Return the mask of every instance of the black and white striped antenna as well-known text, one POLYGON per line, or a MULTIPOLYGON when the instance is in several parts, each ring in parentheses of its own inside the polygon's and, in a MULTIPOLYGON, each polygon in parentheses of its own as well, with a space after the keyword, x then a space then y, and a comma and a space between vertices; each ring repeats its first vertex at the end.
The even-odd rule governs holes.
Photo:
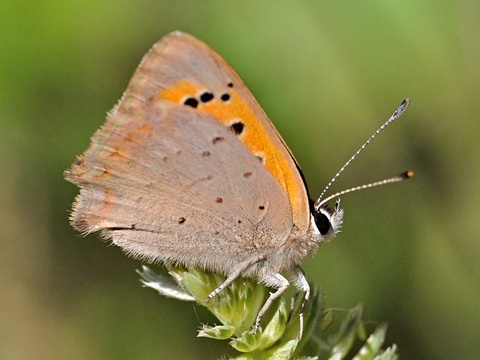
POLYGON ((329 189, 339 176, 350 164, 365 148, 377 135, 389 125, 400 117, 405 111, 410 103, 410 99, 406 98, 399 106, 386 122, 375 131, 370 137, 350 158, 340 169, 330 181, 319 196, 314 205, 315 210, 317 210, 323 205, 332 199, 347 193, 370 188, 391 183, 402 181, 410 178, 414 175, 413 171, 409 170, 397 176, 368 184, 358 186, 338 192, 322 200, 323 197, 328 189, 329 189))

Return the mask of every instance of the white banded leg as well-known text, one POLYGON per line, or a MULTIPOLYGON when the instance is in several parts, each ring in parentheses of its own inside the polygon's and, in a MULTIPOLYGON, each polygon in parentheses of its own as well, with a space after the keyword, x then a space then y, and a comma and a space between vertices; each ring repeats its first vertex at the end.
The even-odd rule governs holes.
POLYGON ((211 299, 217 295, 227 287, 246 270, 255 264, 265 259, 264 255, 258 256, 247 260, 241 263, 235 268, 234 272, 229 275, 225 281, 221 284, 214 290, 205 298, 205 302, 209 302, 211 299))
POLYGON ((267 286, 277 288, 276 292, 270 293, 269 297, 259 312, 252 332, 256 334, 260 325, 260 322, 262 318, 268 310, 274 301, 282 295, 286 291, 290 284, 288 280, 280 274, 278 273, 276 274, 270 275, 262 279, 262 282, 266 284, 267 286))
POLYGON ((306 308, 310 295, 310 287, 304 273, 303 269, 298 265, 294 267, 293 272, 294 280, 296 289, 297 289, 291 304, 293 313, 294 302, 297 298, 300 291, 304 292, 304 296, 301 305, 299 316, 299 323, 300 327, 299 332, 299 339, 301 339, 303 335, 304 319, 304 315, 306 308))

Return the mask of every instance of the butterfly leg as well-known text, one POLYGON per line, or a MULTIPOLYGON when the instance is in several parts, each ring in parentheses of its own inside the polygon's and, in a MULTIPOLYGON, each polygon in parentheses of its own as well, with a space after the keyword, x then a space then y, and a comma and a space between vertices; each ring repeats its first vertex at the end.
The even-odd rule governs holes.
POLYGON ((304 292, 304 296, 301 305, 299 316, 300 329, 299 330, 299 339, 301 339, 303 335, 304 319, 304 315, 306 308, 310 295, 310 287, 304 273, 303 269, 298 265, 294 267, 293 271, 295 286, 297 290, 292 301, 292 312, 293 310, 294 302, 297 299, 299 292, 304 292))
POLYGON ((263 306, 260 310, 257 316, 255 324, 252 332, 255 334, 258 330, 262 318, 275 300, 278 298, 286 291, 290 284, 288 280, 280 274, 278 273, 276 274, 270 275, 262 279, 262 282, 271 287, 277 288, 276 292, 270 293, 269 297, 263 306))
POLYGON ((290 310, 289 315, 287 321, 291 321, 290 320, 293 314, 297 300, 301 291, 297 289, 296 289, 294 294, 292 297, 290 305, 290 310))
POLYGON ((308 302, 308 297, 310 292, 310 288, 308 283, 305 277, 303 269, 297 265, 293 270, 292 274, 295 282, 295 292, 291 300, 290 312, 288 322, 293 314, 296 303, 301 292, 305 292, 304 300, 302 300, 302 309, 303 311, 305 298, 306 296, 308 302))
POLYGON ((254 257, 243 262, 239 264, 231 274, 227 278, 227 279, 214 290, 205 298, 205 302, 209 302, 211 299, 217 295, 227 287, 246 270, 255 264, 265 259, 265 254, 260 256, 254 257))

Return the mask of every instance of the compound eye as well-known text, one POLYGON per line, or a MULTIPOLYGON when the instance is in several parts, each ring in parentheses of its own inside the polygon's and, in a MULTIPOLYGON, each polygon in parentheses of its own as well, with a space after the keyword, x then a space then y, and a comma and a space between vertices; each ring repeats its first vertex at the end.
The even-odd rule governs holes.
POLYGON ((331 228, 331 224, 329 218, 322 212, 318 211, 313 214, 315 221, 315 223, 321 235, 326 235, 329 231, 331 228))

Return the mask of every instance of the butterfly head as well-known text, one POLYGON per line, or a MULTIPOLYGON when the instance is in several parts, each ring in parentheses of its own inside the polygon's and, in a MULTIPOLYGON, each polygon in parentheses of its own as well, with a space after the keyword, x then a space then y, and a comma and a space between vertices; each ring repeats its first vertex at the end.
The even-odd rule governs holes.
POLYGON ((340 232, 343 220, 343 210, 340 206, 340 199, 338 198, 333 209, 325 204, 318 207, 314 207, 312 214, 312 219, 313 231, 316 236, 319 240, 319 242, 332 239, 338 232, 340 232))

